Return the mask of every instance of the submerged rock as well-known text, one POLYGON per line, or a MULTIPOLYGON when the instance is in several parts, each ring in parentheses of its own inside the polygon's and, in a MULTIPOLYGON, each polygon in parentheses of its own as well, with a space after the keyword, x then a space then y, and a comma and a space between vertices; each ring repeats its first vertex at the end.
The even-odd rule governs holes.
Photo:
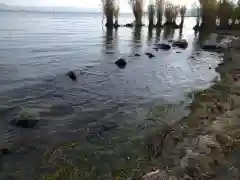
POLYGON ((66 74, 72 81, 76 81, 77 79, 77 77, 75 73, 73 72, 75 71, 70 71, 66 74))
POLYGON ((127 63, 123 58, 118 59, 115 63, 120 69, 126 68, 124 67, 128 64, 127 63))
POLYGON ((130 28, 134 27, 134 24, 133 23, 128 23, 130 24, 126 24, 125 27, 132 27, 130 28))
POLYGON ((138 53, 135 53, 136 58, 137 57, 140 57, 142 55, 138 53))
POLYGON ((38 112, 37 112, 32 109, 24 109, 20 111, 16 117, 15 115, 15 117, 11 122, 12 125, 24 128, 32 128, 36 126, 39 121, 38 114, 38 112))
POLYGON ((176 41, 175 41, 171 44, 175 47, 178 47, 182 49, 186 49, 188 46, 188 42, 184 39, 176 41))
POLYGON ((161 43, 160 44, 156 44, 156 48, 164 50, 170 50, 171 48, 171 46, 167 44, 161 43))
POLYGON ((110 122, 101 126, 103 127, 101 128, 103 132, 104 131, 109 131, 117 128, 119 126, 114 122, 110 122))
POLYGON ((145 53, 145 55, 146 55, 150 58, 154 58, 156 56, 154 54, 150 53, 145 53))
POLYGON ((11 151, 7 148, 3 148, 1 149, 0 150, 1 154, 6 155, 11 153, 11 151))
POLYGON ((222 50, 222 46, 221 48, 218 44, 206 44, 202 45, 202 47, 203 50, 212 51, 217 51, 222 50))

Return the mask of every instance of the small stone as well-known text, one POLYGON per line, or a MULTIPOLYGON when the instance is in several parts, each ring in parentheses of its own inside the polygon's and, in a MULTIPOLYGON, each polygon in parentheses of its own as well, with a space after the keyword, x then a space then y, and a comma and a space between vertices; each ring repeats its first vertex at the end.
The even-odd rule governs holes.
POLYGON ((120 69, 126 68, 124 67, 128 64, 127 63, 123 58, 118 59, 115 63, 120 69))
POLYGON ((74 71, 70 71, 66 74, 72 81, 76 81, 77 80, 76 73, 75 75, 74 71))
POLYGON ((212 69, 210 66, 209 69, 212 69))
POLYGON ((140 57, 142 55, 138 53, 135 53, 136 58, 137 57, 140 57))
POLYGON ((152 58, 156 56, 151 53, 145 53, 145 55, 146 55, 150 58, 152 58))
POLYGON ((178 53, 182 53, 179 51, 175 52, 178 53))
POLYGON ((0 149, 1 154, 6 155, 11 153, 11 151, 10 150, 6 148, 1 148, 3 149, 0 149))
POLYGON ((159 43, 161 44, 157 44, 155 45, 156 47, 154 48, 165 50, 170 50, 171 48, 171 46, 167 44, 159 43))
POLYGON ((204 50, 211 51, 217 51, 223 49, 221 47, 216 44, 206 44, 202 46, 203 51, 204 50))
POLYGON ((24 128, 32 128, 36 126, 39 121, 38 116, 38 112, 34 111, 34 109, 27 108, 22 110, 18 113, 18 115, 14 117, 14 119, 10 122, 12 125, 24 128))
POLYGON ((172 45, 174 46, 172 47, 178 47, 182 49, 186 49, 188 46, 188 42, 184 39, 178 41, 174 41, 172 45))

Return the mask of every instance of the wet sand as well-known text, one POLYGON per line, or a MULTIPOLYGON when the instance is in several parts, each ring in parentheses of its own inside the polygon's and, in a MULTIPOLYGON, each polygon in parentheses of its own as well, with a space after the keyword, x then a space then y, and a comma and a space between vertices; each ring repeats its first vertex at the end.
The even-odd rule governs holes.
POLYGON ((240 47, 240 40, 232 40, 232 48, 224 50, 224 62, 218 66, 216 70, 221 76, 221 80, 209 89, 199 92, 194 93, 195 98, 190 108, 191 112, 190 115, 171 127, 166 127, 149 139, 148 146, 152 153, 153 161, 157 166, 151 168, 157 170, 145 175, 141 180, 160 180, 164 179, 199 180, 211 179, 216 180, 225 180, 240 179, 240 104, 240 47))

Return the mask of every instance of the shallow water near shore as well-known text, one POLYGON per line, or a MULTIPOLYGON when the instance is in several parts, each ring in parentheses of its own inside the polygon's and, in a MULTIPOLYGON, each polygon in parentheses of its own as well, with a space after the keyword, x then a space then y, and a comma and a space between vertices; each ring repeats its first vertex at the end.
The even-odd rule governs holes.
MULTIPOLYGON (((136 29, 121 28, 111 31, 101 30, 101 14, 92 14, 9 12, 0 12, 0 68, 1 132, 1 141, 3 145, 12 149, 13 153, 0 159, 1 179, 33 179, 50 177, 54 179, 68 177, 84 179, 122 179, 141 174, 142 169, 151 165, 145 143, 147 137, 166 124, 170 124, 180 119, 189 112, 186 108, 192 99, 188 94, 193 91, 209 87, 218 74, 214 70, 221 60, 219 54, 200 51, 197 45, 199 39, 194 34, 192 28, 195 22, 194 18, 186 18, 184 29, 180 30, 148 30, 148 28, 136 29), (38 112, 41 119, 40 123, 33 129, 23 129, 12 127, 9 123, 22 107, 38 112), (151 46, 160 40, 186 38, 189 44, 186 50, 174 48, 168 51, 155 51, 151 46), (113 63, 120 57, 125 58, 128 63, 125 69, 120 69, 113 63), (77 74, 78 82, 73 82, 64 74, 70 70, 74 70, 77 74), (157 57, 150 59, 144 55, 145 51, 153 53, 157 57), (140 57, 133 56, 136 52, 141 53, 140 57)), ((132 22, 132 16, 122 15, 119 23, 132 22)))

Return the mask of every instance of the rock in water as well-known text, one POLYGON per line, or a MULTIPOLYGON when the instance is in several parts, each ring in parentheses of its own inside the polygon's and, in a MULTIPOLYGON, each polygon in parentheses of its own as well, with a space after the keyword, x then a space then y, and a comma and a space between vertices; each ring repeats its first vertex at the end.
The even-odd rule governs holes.
POLYGON ((151 53, 144 53, 150 58, 154 58, 156 56, 151 53))
POLYGON ((0 149, 1 154, 6 155, 11 153, 11 151, 10 150, 6 148, 1 148, 3 149, 0 149))
POLYGON ((186 40, 185 39, 181 39, 183 40, 175 41, 171 44, 175 47, 178 47, 182 49, 186 49, 188 46, 188 44, 186 40))
POLYGON ((171 46, 167 44, 159 43, 161 44, 156 44, 156 48, 164 50, 170 50, 171 48, 171 46))
POLYGON ((132 23, 128 23, 130 24, 126 24, 125 27, 133 27, 135 25, 132 23))
POLYGON ((135 53, 136 58, 137 57, 138 57, 142 56, 138 53, 135 53))
POLYGON ((222 50, 222 47, 221 47, 216 44, 206 44, 202 46, 202 49, 208 51, 217 51, 222 50))
POLYGON ((35 109, 24 109, 20 111, 16 117, 15 115, 15 117, 11 122, 12 125, 24 128, 32 128, 36 126, 39 121, 38 114, 39 113, 33 110, 35 109))
POLYGON ((77 81, 77 77, 74 71, 70 71, 66 73, 66 77, 67 76, 73 81, 77 81))
POLYGON ((127 63, 123 58, 118 59, 115 63, 120 69, 126 68, 124 67, 128 64, 127 63))
POLYGON ((77 77, 75 73, 73 72, 75 71, 70 71, 66 74, 72 81, 76 81, 77 79, 77 77))

